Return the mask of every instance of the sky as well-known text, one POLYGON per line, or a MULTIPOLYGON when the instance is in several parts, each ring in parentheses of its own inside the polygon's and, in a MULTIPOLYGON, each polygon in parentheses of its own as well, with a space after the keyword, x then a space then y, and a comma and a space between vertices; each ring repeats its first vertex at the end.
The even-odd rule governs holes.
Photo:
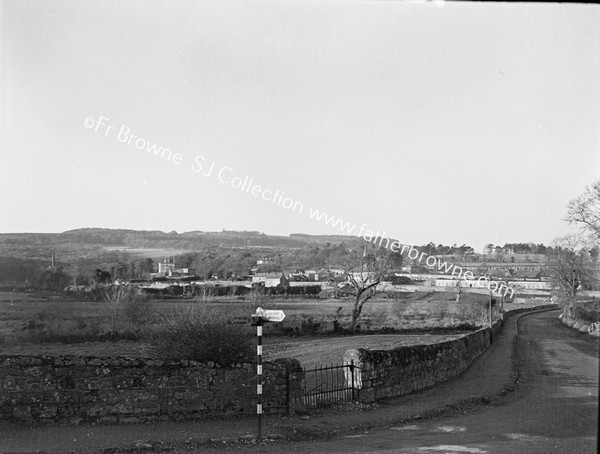
POLYGON ((55 232, 90 227, 177 231, 253 230, 271 234, 340 234, 371 230, 409 244, 469 244, 479 251, 485 243, 529 242, 546 243, 570 230, 564 219, 567 203, 600 177, 600 8, 596 5, 427 2, 255 1, 30 1, 0 0, 0 232, 55 232), (328 225, 314 210, 332 217, 328 225))

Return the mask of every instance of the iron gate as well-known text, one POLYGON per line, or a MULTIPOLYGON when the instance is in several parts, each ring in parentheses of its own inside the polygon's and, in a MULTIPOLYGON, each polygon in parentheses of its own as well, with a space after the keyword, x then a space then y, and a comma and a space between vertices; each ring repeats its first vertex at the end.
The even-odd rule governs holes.
POLYGON ((322 406, 338 402, 355 400, 356 380, 355 375, 357 371, 353 361, 347 364, 335 364, 312 368, 304 369, 304 376, 302 384, 303 396, 303 402, 306 407, 313 407, 322 406))

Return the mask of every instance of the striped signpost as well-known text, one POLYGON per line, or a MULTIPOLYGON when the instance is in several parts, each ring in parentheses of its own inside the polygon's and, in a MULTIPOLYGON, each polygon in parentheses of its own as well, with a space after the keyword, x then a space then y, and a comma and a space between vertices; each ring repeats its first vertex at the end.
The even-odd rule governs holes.
POLYGON ((262 328, 263 320, 259 318, 257 321, 257 389, 257 438, 261 439, 262 411, 262 328))
POLYGON ((263 382, 262 377, 262 344, 263 324, 266 322, 280 322, 286 317, 282 310, 265 310, 260 307, 256 309, 256 313, 252 315, 252 325, 257 327, 257 439, 261 440, 262 432, 262 418, 263 410, 262 406, 263 402, 262 397, 262 386, 263 382))

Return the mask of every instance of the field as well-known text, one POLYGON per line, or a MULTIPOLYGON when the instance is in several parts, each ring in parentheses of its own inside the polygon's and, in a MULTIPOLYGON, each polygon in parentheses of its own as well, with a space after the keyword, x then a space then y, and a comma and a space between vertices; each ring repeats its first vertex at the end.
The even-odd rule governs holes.
MULTIPOLYGON (((300 337, 290 338, 265 336, 263 340, 264 350, 264 360, 269 361, 279 358, 293 358, 299 360, 304 367, 311 368, 325 364, 342 363, 344 353, 349 349, 358 348, 383 349, 390 349, 406 345, 429 344, 455 339, 461 335, 436 335, 424 334, 422 335, 375 335, 316 338, 300 337)), ((0 350, 0 354, 9 355, 50 355, 119 356, 131 358, 147 356, 147 352, 144 344, 137 342, 117 342, 113 343, 97 342, 85 342, 87 343, 69 344, 52 343, 48 344, 24 344, 4 346, 0 350)))
POLYGON ((461 334, 449 335, 434 335, 430 334, 414 335, 396 335, 373 335, 318 338, 287 338, 277 337, 272 340, 267 337, 263 340, 265 360, 270 360, 278 358, 293 358, 299 360, 304 367, 311 368, 325 364, 342 363, 344 353, 348 350, 356 348, 381 349, 391 349, 406 345, 431 344, 459 338, 461 334))
MULTIPOLYGON (((451 330, 465 323, 480 325, 486 321, 487 307, 484 301, 476 299, 457 304, 452 293, 442 297, 439 292, 434 295, 424 294, 409 294, 400 299, 385 298, 375 299, 366 304, 360 323, 363 331, 393 329, 412 330, 407 334, 340 335, 331 333, 336 323, 343 325, 348 322, 352 303, 350 299, 309 300, 305 299, 265 298, 257 301, 238 297, 213 298, 207 301, 173 300, 150 301, 149 318, 165 314, 207 308, 223 312, 244 326, 257 305, 270 309, 282 309, 286 315, 284 323, 265 325, 265 360, 283 357, 296 358, 306 367, 342 361, 345 350, 359 347, 375 349, 436 342, 452 339, 462 334, 451 330), (447 333, 418 331, 446 327, 447 333)), ((27 337, 29 327, 39 324, 49 324, 63 330, 75 330, 83 327, 108 325, 114 308, 107 302, 69 301, 58 296, 44 297, 32 293, 0 292, 0 354, 63 354, 134 357, 148 355, 146 346, 139 341, 96 342, 91 337, 89 342, 67 343, 39 343, 27 337)), ((247 324, 250 334, 255 330, 247 324)))
POLYGON ((188 252, 184 249, 177 249, 173 248, 169 249, 165 248, 134 248, 123 246, 103 246, 102 249, 108 252, 120 252, 139 259, 142 258, 151 258, 158 261, 167 257, 172 257, 180 255, 183 253, 188 252))

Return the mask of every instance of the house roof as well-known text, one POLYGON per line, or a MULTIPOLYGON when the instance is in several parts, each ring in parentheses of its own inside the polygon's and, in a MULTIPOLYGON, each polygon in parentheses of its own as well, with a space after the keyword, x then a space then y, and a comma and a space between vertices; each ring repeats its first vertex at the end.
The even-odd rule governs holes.
POLYGON ((281 273, 279 272, 274 272, 276 273, 270 272, 272 273, 257 273, 251 276, 256 277, 274 278, 278 278, 277 279, 281 277, 281 273))
POLYGON ((513 277, 519 279, 540 279, 541 277, 541 271, 539 270, 531 271, 533 270, 520 270, 515 273, 513 277))

